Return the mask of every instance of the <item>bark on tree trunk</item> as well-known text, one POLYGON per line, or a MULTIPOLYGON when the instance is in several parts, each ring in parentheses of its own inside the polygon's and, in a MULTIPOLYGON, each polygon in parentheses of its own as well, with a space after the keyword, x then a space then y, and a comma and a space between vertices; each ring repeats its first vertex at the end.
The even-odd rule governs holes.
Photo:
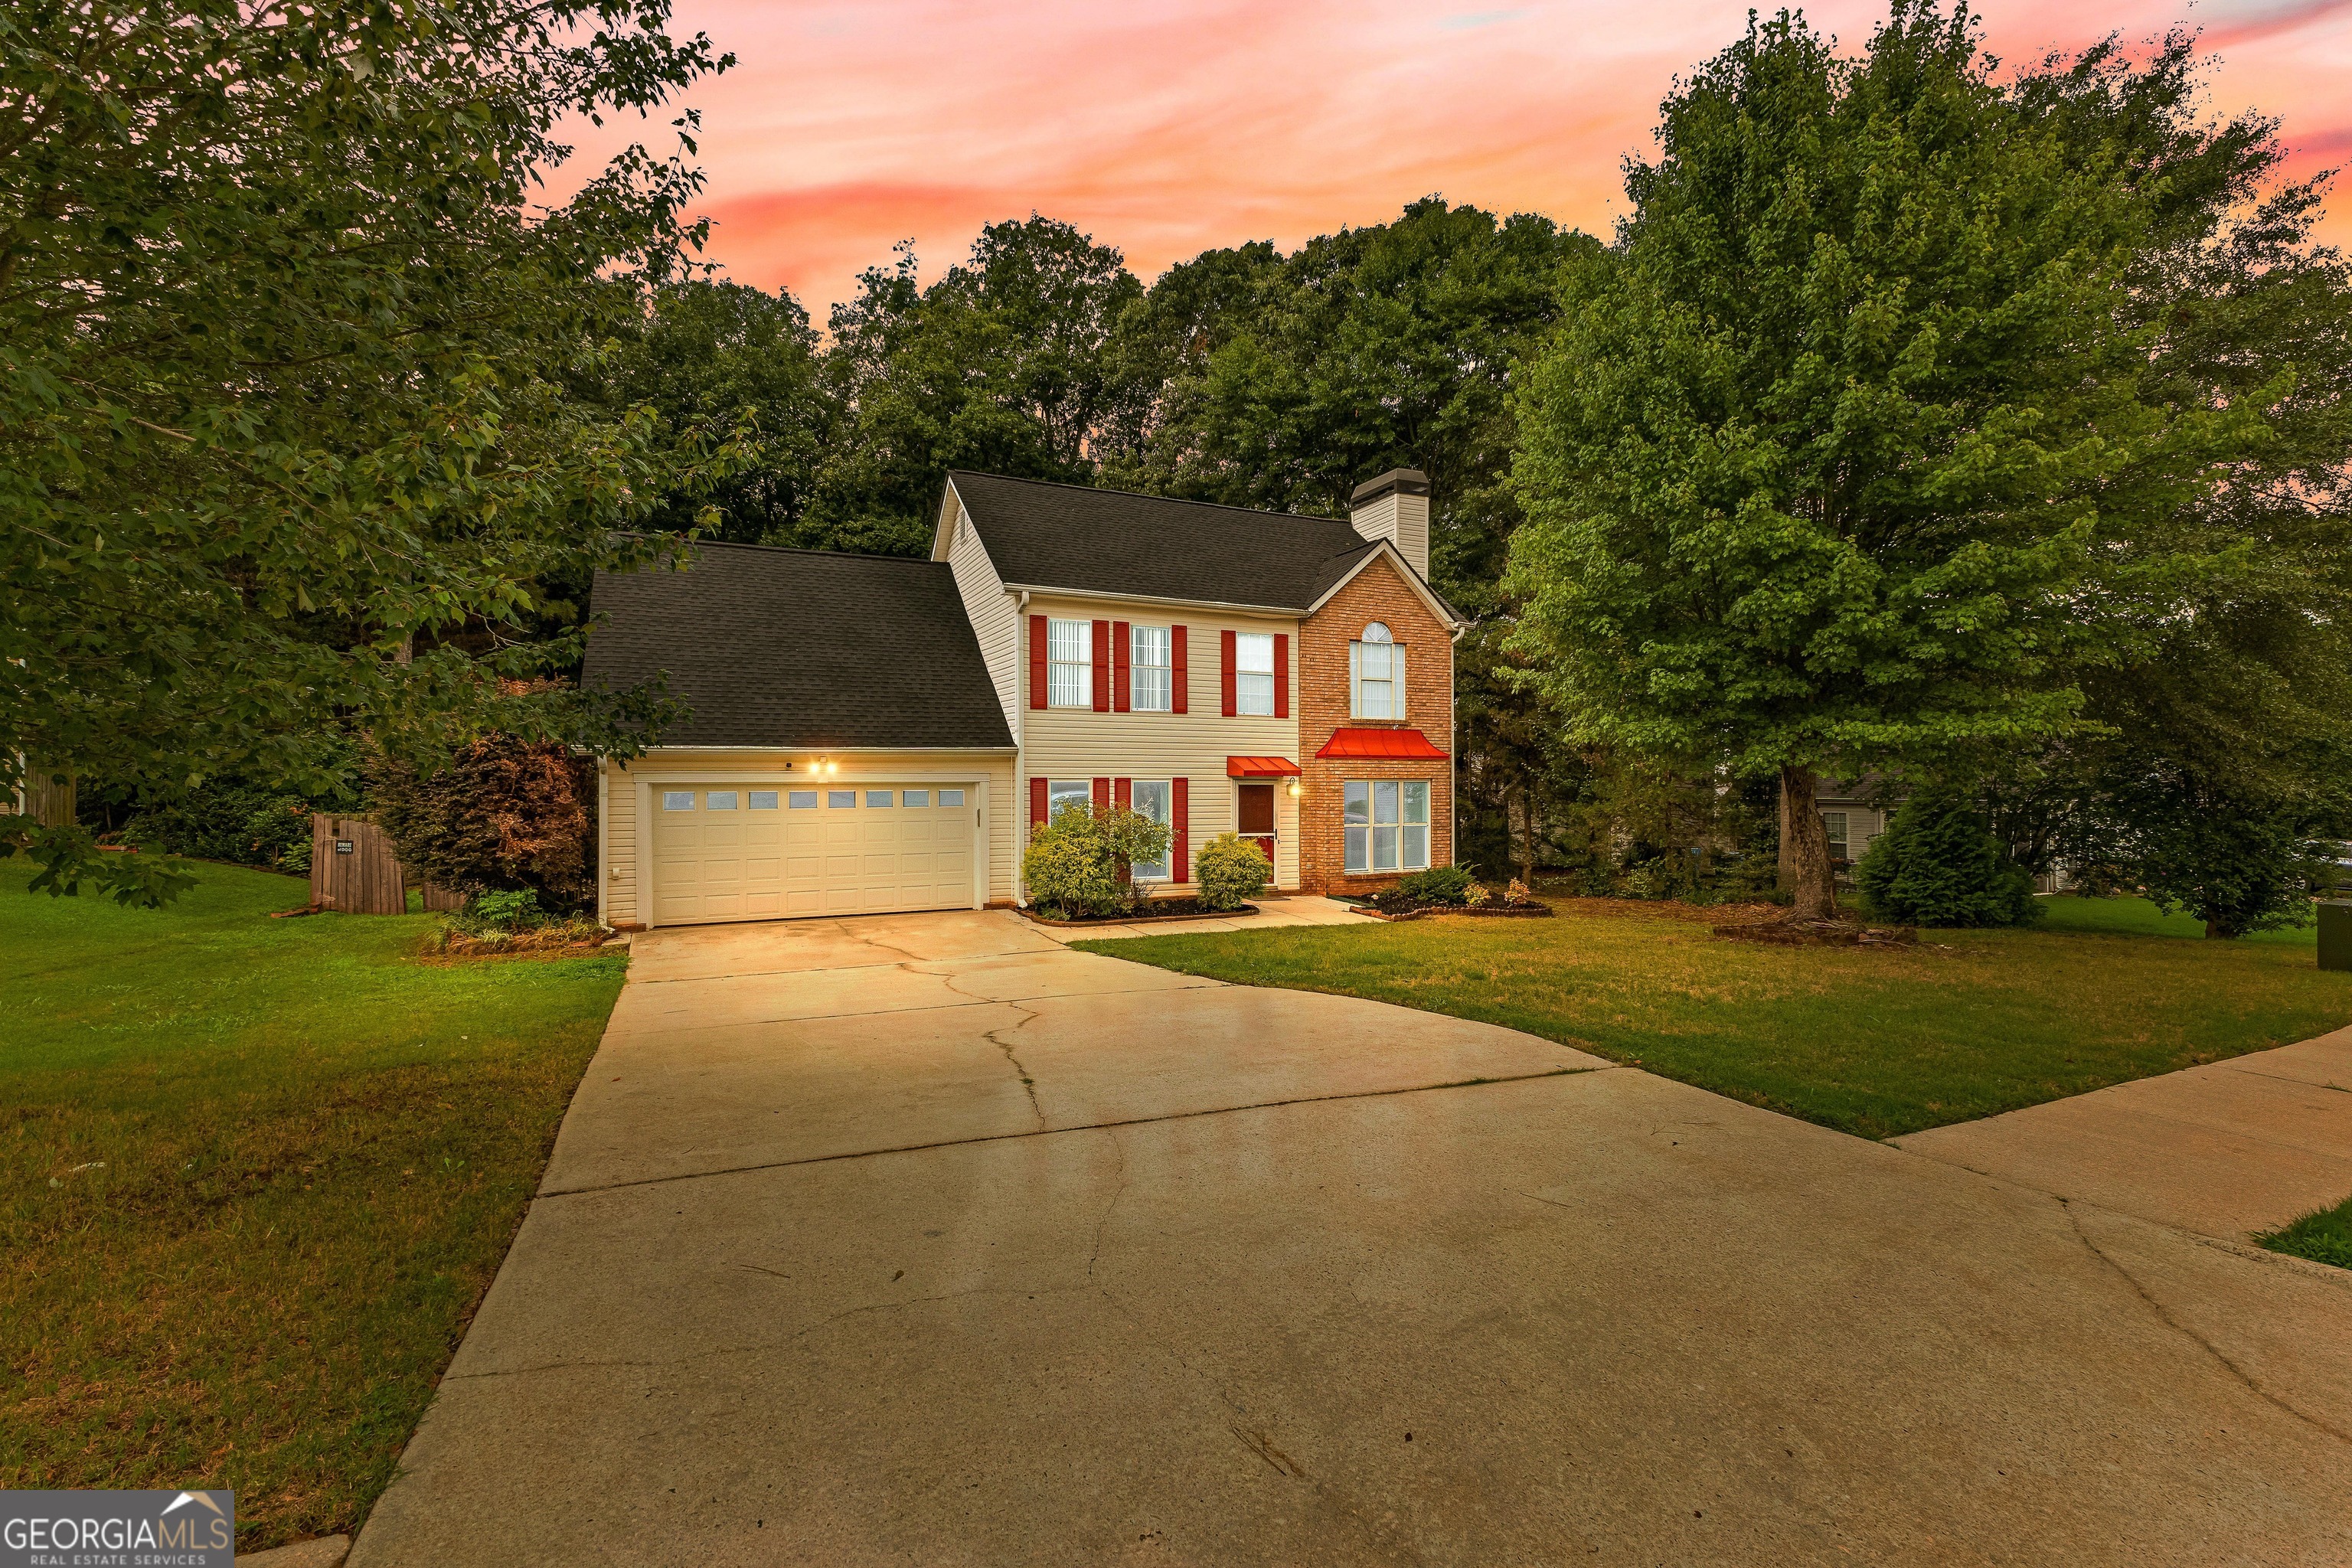
POLYGON ((1832 873, 1825 825, 1815 804, 1816 780, 1811 770, 1785 767, 1780 772, 1785 826, 1782 840, 1783 865, 1792 868, 1794 902, 1790 917, 1793 921, 1834 920, 1837 914, 1832 873))
POLYGON ((1794 847, 1792 844, 1788 785, 1784 775, 1779 789, 1779 823, 1776 889, 1780 891, 1793 891, 1797 884, 1797 875, 1794 847))
POLYGON ((2210 918, 2205 923, 2205 939, 2210 940, 2234 940, 2236 934, 2210 918))
POLYGON ((1535 796, 1531 791, 1523 791, 1521 799, 1522 812, 1522 883, 1532 890, 1535 880, 1536 842, 1537 833, 1535 796))

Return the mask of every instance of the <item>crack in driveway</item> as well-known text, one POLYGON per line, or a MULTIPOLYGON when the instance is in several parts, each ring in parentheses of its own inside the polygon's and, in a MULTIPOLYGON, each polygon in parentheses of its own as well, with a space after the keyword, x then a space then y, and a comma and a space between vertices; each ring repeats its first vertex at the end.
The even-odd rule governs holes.
POLYGON ((2200 1348, 2247 1390, 2289 1415, 2341 1442, 2352 1444, 2352 1434, 2305 1411, 2271 1390, 2211 1342, 2176 1317, 2122 1263, 2101 1247, 2083 1227, 2074 1203, 2063 1197, 2056 1198, 2075 1236, 2092 1254, 2116 1272, 2162 1322, 2200 1348))

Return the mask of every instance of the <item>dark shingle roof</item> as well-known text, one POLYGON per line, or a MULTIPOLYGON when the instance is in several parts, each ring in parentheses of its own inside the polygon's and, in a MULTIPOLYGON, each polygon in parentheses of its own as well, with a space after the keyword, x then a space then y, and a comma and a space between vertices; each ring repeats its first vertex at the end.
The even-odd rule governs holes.
POLYGON ((1304 612, 1374 547, 1344 521, 1246 510, 1193 501, 960 471, 949 476, 1002 578, 1009 584, 1157 598, 1240 605, 1304 612))
POLYGON ((583 685, 623 688, 666 671, 669 692, 692 706, 692 717, 661 733, 660 743, 696 746, 1011 748, 1013 740, 949 566, 943 563, 776 548, 704 543, 688 570, 597 574, 590 607, 605 620, 590 634, 583 685))

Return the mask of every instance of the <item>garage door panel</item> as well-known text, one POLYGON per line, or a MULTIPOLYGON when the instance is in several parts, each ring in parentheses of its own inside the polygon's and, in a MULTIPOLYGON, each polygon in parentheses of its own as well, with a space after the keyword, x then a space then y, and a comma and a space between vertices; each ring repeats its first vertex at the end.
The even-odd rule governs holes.
POLYGON ((937 805, 940 786, 859 786, 854 790, 790 791, 747 784, 656 789, 653 824, 654 919, 667 924, 971 906, 971 785, 954 806, 937 805), (712 807, 714 795, 735 804, 712 807))

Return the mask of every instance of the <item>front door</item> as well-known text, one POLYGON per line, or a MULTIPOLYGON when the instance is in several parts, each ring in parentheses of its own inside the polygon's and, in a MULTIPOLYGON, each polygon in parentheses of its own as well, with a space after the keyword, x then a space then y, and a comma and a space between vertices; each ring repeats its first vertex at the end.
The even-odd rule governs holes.
POLYGON ((1238 833, 1259 848, 1271 865, 1275 858, 1275 826, 1276 823, 1275 785, 1268 784, 1243 784, 1238 786, 1238 833))

